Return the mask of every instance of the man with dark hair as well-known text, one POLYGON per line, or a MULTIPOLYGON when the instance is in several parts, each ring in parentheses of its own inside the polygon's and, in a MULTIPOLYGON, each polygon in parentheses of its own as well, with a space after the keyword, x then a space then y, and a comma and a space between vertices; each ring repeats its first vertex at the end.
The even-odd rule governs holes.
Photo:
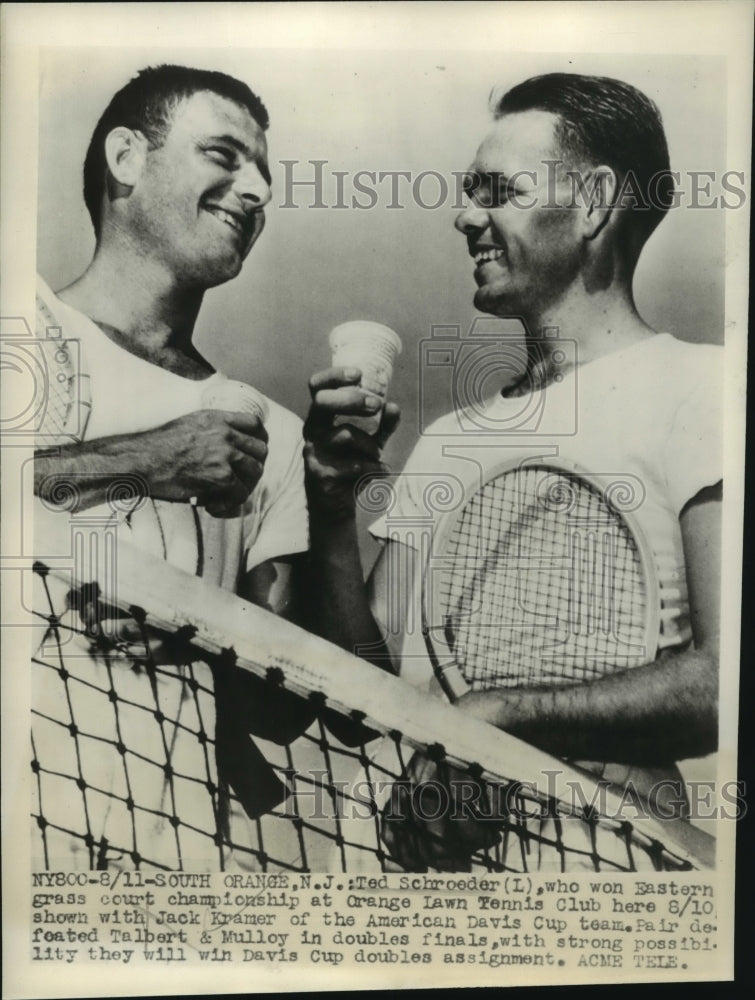
POLYGON ((491 99, 491 108, 496 121, 508 115, 534 110, 547 112, 555 116, 554 136, 560 160, 553 164, 570 170, 576 183, 590 181, 589 165, 604 164, 614 169, 618 183, 614 197, 616 205, 638 209, 621 217, 640 235, 635 241, 627 238, 624 249, 638 254, 644 243, 672 205, 674 184, 665 134, 660 114, 654 102, 631 85, 608 78, 556 73, 532 78, 499 95, 494 92, 491 99))
POLYGON ((143 134, 153 150, 163 144, 170 128, 173 115, 182 101, 201 91, 212 93, 246 109, 262 131, 269 128, 269 116, 263 103, 246 84, 220 72, 168 65, 143 69, 115 95, 101 117, 93 133, 84 163, 84 199, 97 236, 100 230, 100 219, 107 167, 105 148, 106 137, 113 128, 124 125, 143 134))
MULTIPOLYGON (((578 468, 639 484, 636 516, 656 556, 682 580, 677 616, 663 623, 663 654, 644 664, 583 681, 546 679, 525 685, 508 677, 506 663, 498 664, 498 683, 482 682, 458 700, 460 708, 559 757, 578 762, 606 780, 644 795, 661 788, 660 809, 683 811, 684 795, 675 761, 712 752, 717 744, 722 383, 721 348, 685 343, 649 327, 635 308, 631 285, 639 252, 670 202, 668 156, 658 109, 634 88, 614 80, 557 73, 528 80, 493 102, 494 121, 469 170, 468 204, 455 221, 475 262, 475 306, 498 317, 520 317, 528 335, 528 364, 520 380, 503 385, 470 426, 461 409, 438 420, 419 440, 397 484, 391 510, 370 529, 384 544, 365 596, 354 552, 354 487, 364 473, 379 470, 377 445, 355 429, 327 422, 334 413, 363 413, 358 395, 345 373, 331 370, 312 378, 313 409, 305 455, 314 559, 322 565, 321 608, 338 614, 344 648, 387 650, 397 670, 416 684, 434 686, 430 667, 417 659, 418 640, 406 626, 420 617, 408 611, 433 528, 427 501, 429 481, 477 484, 505 457, 523 461, 554 454, 578 468), (531 427, 520 420, 523 394, 529 392, 540 421, 531 427), (658 181, 665 192, 654 209, 645 204, 658 181), (637 197, 624 197, 632 184, 637 197)), ((387 823, 383 835, 394 857, 406 868, 463 866, 476 847, 490 844, 490 832, 470 821, 436 820, 431 838, 420 838, 410 815, 405 823, 387 823)), ((439 777, 435 763, 418 754, 408 769, 418 782, 439 777)))
MULTIPOLYGON (((271 192, 265 133, 269 117, 260 99, 244 84, 224 74, 175 66, 145 69, 114 96, 95 129, 86 159, 84 191, 97 237, 94 257, 82 275, 56 295, 41 281, 39 298, 67 339, 78 340, 91 386, 91 413, 81 441, 35 454, 35 489, 43 506, 54 506, 60 484, 71 484, 75 513, 83 510, 136 546, 287 617, 295 617, 294 578, 298 556, 307 550, 308 532, 301 457, 301 421, 283 407, 214 370, 191 342, 205 290, 235 277, 262 232, 271 192), (119 505, 108 504, 110 485, 125 474, 132 496, 119 505)), ((127 706, 142 706, 134 743, 119 751, 122 737, 87 743, 81 734, 80 791, 68 796, 56 824, 46 803, 45 861, 51 866, 70 863, 77 855, 85 866, 128 865, 142 857, 173 868, 186 862, 230 864, 215 792, 230 780, 249 815, 258 815, 282 797, 281 788, 249 738, 242 691, 223 681, 224 716, 214 725, 215 701, 206 694, 221 693, 206 663, 178 667, 157 640, 146 653, 141 628, 130 618, 117 626, 118 648, 128 659, 112 675, 122 719, 127 706), (166 803, 176 794, 176 760, 195 783, 186 785, 189 817, 171 815, 166 803), (132 755, 149 746, 156 747, 155 767, 143 768, 138 783, 122 796, 117 790, 138 765, 132 755), (204 746, 203 732, 217 736, 218 766, 223 758, 231 770, 217 774, 204 746), (178 847, 177 828, 206 830, 186 855, 178 847), (167 761, 161 761, 164 719, 176 720, 167 761), (177 722, 197 702, 199 736, 177 722), (162 668, 150 681, 138 664, 146 659, 162 668)), ((95 656, 85 642, 62 680, 55 671, 41 671, 36 682, 36 764, 42 774, 56 762, 58 731, 43 730, 45 718, 57 718, 66 683, 78 682, 80 721, 107 717, 113 648, 95 656)), ((77 602, 93 636, 99 634, 107 609, 84 597, 77 602)))
MULTIPOLYGON (((267 111, 245 85, 223 74, 172 66, 147 69, 117 93, 95 129, 86 158, 84 194, 97 236, 95 255, 84 273, 50 302, 50 291, 41 290, 54 314, 67 305, 89 317, 83 331, 100 330, 94 344, 110 342, 152 364, 199 385, 214 373, 190 342, 204 291, 235 276, 263 229, 270 193, 266 143, 267 111)), ((79 503, 85 507, 104 499, 109 472, 123 472, 120 451, 136 464, 128 467, 150 487, 150 496, 184 500, 210 493, 216 504, 224 490, 230 506, 243 502, 260 477, 266 454, 266 434, 257 421, 242 420, 243 429, 230 427, 217 413, 192 414, 187 423, 160 429, 137 443, 102 441, 107 435, 91 433, 102 418, 95 403, 87 438, 98 442, 78 444, 49 457, 38 455, 35 480, 49 484, 66 473, 65 460, 70 457, 73 472, 88 457, 79 503), (201 460, 201 439, 221 433, 229 437, 228 465, 215 468, 201 460), (183 452, 178 442, 189 433, 197 453, 184 470, 171 467, 183 452)), ((84 343, 86 359, 98 349, 84 343)))

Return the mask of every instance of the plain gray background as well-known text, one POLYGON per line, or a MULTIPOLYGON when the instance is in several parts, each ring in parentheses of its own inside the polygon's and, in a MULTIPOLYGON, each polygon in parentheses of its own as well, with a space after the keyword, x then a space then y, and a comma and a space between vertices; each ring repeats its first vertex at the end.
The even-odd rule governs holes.
MULTIPOLYGON (((280 208, 285 201, 283 160, 297 160, 294 178, 313 178, 311 159, 326 160, 324 199, 329 206, 337 201, 333 171, 348 171, 343 192, 350 204, 355 171, 438 171, 450 180, 469 165, 489 122, 487 100, 493 86, 510 86, 536 73, 563 70, 615 76, 638 86, 659 104, 667 131, 672 168, 683 172, 682 190, 690 191, 689 170, 722 172, 739 166, 724 162, 726 89, 725 60, 709 57, 517 55, 502 48, 500 55, 448 51, 406 52, 281 50, 49 49, 42 52, 39 139, 38 267, 55 290, 70 282, 88 263, 95 243, 81 193, 81 168, 91 132, 112 94, 143 66, 172 62, 223 70, 246 81, 264 100, 272 117, 268 138, 274 189, 265 231, 237 279, 207 294, 195 337, 202 352, 226 373, 247 380, 303 416, 308 402, 308 375, 329 363, 326 335, 335 324, 354 318, 374 319, 395 328, 405 345, 391 391, 403 410, 402 424, 385 453, 393 469, 401 468, 423 424, 452 408, 449 372, 420 372, 421 342, 435 325, 459 326, 464 335, 476 315, 472 302, 475 285, 464 239, 454 230, 454 194, 436 210, 414 204, 404 180, 399 188, 403 209, 390 209, 390 184, 378 182, 379 203, 372 209, 311 208, 312 188, 295 188, 296 208, 280 208), (423 382, 424 413, 418 414, 419 383, 423 382)), ((653 326, 692 341, 724 342, 725 210, 682 207, 670 213, 649 241, 639 264, 634 291, 642 314, 653 326)), ((430 177, 419 192, 427 204, 437 199, 438 185, 430 177)), ((721 194, 720 185, 712 181, 710 195, 721 194)))

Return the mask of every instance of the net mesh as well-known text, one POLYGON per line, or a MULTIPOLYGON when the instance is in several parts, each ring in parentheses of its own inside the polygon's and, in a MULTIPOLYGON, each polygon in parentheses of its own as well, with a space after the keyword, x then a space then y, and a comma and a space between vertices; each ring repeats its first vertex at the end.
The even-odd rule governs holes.
POLYGON ((417 692, 369 665, 353 661, 392 685, 377 698, 374 710, 350 709, 325 696, 321 684, 308 691, 281 667, 224 649, 215 656, 197 647, 197 616, 169 633, 153 631, 149 607, 127 606, 142 629, 141 653, 118 643, 82 620, 87 588, 73 588, 38 561, 33 569, 34 615, 39 627, 32 667, 33 860, 40 868, 60 868, 372 872, 413 870, 504 871, 607 871, 690 868, 690 855, 624 818, 602 815, 594 800, 566 802, 522 779, 515 760, 501 760, 495 769, 479 763, 497 732, 480 725, 479 755, 454 749, 455 726, 449 726, 449 711, 466 723, 458 709, 442 704, 423 707, 421 724, 400 723, 417 692), (485 828, 484 845, 463 846, 452 821, 439 833, 438 822, 416 822, 437 816, 430 792, 447 797, 442 808, 485 828), (412 855, 386 846, 387 828, 423 848, 412 855), (418 781, 418 762, 432 761, 437 781, 418 781))
POLYGON ((463 508, 433 564, 428 584, 429 624, 433 640, 444 645, 472 689, 580 682, 653 660, 656 651, 646 647, 648 601, 642 563, 635 540, 623 520, 607 502, 602 491, 586 481, 549 467, 515 468, 486 483, 463 508))

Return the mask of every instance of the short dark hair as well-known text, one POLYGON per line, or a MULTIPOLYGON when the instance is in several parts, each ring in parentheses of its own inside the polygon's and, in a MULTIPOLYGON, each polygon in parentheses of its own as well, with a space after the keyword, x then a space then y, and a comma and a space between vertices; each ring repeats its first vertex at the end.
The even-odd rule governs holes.
POLYGON ((491 98, 492 111, 496 119, 508 114, 529 110, 544 110, 559 117, 555 135, 561 151, 565 156, 609 166, 617 173, 621 191, 636 198, 636 205, 640 210, 629 213, 645 240, 651 234, 673 202, 674 184, 671 175, 668 148, 660 112, 655 103, 635 87, 616 79, 565 73, 552 73, 531 78, 513 88, 500 97, 494 92, 491 98))
POLYGON ((92 135, 84 163, 84 199, 98 237, 100 229, 100 212, 105 185, 106 167, 104 144, 106 136, 116 127, 123 126, 143 133, 153 149, 162 145, 168 132, 173 114, 180 103, 197 92, 210 91, 247 109, 262 130, 266 130, 269 125, 268 113, 261 99, 244 83, 222 72, 165 64, 142 70, 114 95, 99 121, 92 135))

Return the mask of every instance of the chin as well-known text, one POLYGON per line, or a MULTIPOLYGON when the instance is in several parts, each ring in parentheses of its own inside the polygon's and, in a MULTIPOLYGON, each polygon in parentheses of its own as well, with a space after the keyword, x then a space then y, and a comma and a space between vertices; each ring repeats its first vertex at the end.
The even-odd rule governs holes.
POLYGON ((474 295, 473 304, 478 310, 493 315, 504 317, 515 315, 519 315, 519 311, 514 303, 507 298, 506 296, 496 292, 488 286, 481 286, 474 295))
POLYGON ((243 261, 238 255, 223 262, 215 261, 206 263, 195 276, 198 282, 208 288, 215 287, 235 278, 241 272, 243 261))

